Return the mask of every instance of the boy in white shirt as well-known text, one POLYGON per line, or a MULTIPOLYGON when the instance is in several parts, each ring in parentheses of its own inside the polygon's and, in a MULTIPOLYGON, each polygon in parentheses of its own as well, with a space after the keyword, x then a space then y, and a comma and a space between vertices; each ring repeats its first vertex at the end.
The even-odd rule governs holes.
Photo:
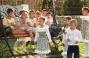
POLYGON ((71 20, 70 23, 70 29, 68 33, 66 34, 66 38, 68 42, 68 49, 67 54, 67 58, 72 58, 72 54, 74 53, 74 58, 80 58, 79 53, 79 43, 82 39, 82 36, 80 31, 76 29, 77 25, 77 21, 75 20, 71 20))
MULTIPOLYGON (((33 32, 35 35, 35 31, 36 23, 35 25, 36 19, 34 18, 35 16, 35 11, 34 10, 30 10, 29 14, 29 18, 27 19, 26 20, 27 23, 29 27, 30 33, 29 32, 32 42, 34 41, 33 36, 33 32)), ((27 44, 28 46, 28 43, 27 44)))

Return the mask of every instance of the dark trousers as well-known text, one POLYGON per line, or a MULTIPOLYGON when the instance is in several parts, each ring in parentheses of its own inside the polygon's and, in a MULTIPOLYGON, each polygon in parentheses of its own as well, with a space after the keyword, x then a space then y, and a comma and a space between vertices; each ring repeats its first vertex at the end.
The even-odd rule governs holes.
POLYGON ((74 53, 74 58, 80 58, 79 53, 79 46, 78 45, 76 46, 68 46, 67 54, 67 58, 72 58, 72 54, 74 53))

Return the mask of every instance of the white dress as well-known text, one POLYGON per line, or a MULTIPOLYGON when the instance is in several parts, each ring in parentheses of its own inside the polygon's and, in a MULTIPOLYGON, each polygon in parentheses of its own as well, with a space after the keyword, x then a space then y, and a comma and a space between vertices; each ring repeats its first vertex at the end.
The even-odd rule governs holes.
POLYGON ((35 53, 40 54, 47 54, 51 52, 49 44, 50 41, 51 43, 51 37, 48 29, 47 26, 45 26, 41 28, 38 26, 36 29, 36 35, 34 41, 38 43, 37 44, 36 48, 35 53))
POLYGON ((83 20, 81 26, 81 30, 83 38, 84 39, 89 40, 89 16, 81 16, 79 17, 83 20))
POLYGON ((62 51, 62 56, 67 55, 68 43, 66 39, 65 40, 66 32, 67 34, 70 29, 70 27, 68 27, 63 30, 65 30, 65 34, 63 34, 63 38, 62 43, 64 43, 65 46, 63 52, 62 51))

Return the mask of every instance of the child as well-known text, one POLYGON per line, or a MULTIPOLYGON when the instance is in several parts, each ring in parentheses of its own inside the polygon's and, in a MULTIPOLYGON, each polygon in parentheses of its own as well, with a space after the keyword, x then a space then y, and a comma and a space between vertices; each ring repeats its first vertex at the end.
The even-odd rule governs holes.
POLYGON ((3 19, 3 22, 4 28, 9 27, 11 27, 11 29, 17 29, 19 27, 16 26, 15 21, 13 17, 14 17, 14 11, 13 10, 9 8, 7 11, 7 17, 3 19))
MULTIPOLYGON (((27 31, 29 34, 29 26, 27 24, 26 20, 26 16, 24 15, 26 15, 24 10, 21 10, 20 13, 21 17, 19 19, 20 22, 17 23, 18 26, 19 24, 20 29, 27 31)), ((24 52, 26 52, 26 42, 31 40, 30 37, 19 37, 21 38, 17 39, 17 41, 16 41, 14 46, 14 50, 17 51, 17 45, 20 44, 18 43, 22 41, 23 43, 24 52)))
POLYGON ((47 12, 46 8, 45 10, 44 8, 41 12, 41 17, 46 18, 47 12))
POLYGON ((37 43, 37 47, 36 48, 35 53, 40 54, 40 58, 46 58, 46 54, 50 53, 51 51, 50 50, 49 43, 51 43, 51 37, 48 29, 47 26, 44 25, 45 21, 45 18, 41 18, 43 17, 39 18, 39 26, 37 26, 36 30, 36 34, 34 42, 37 43))
POLYGON ((67 58, 72 58, 72 54, 74 53, 74 58, 80 58, 79 49, 79 43, 82 39, 82 36, 80 31, 76 29, 77 25, 77 21, 75 20, 71 20, 70 23, 70 29, 67 33, 66 35, 66 39, 68 43, 67 58))
MULTIPOLYGON (((26 20, 27 23, 29 27, 30 33, 29 33, 33 43, 34 40, 33 37, 33 32, 35 35, 35 26, 36 28, 35 21, 36 21, 34 17, 35 17, 35 11, 34 10, 30 10, 29 14, 29 18, 27 19, 26 20)), ((27 45, 28 45, 28 44, 27 43, 27 45)))
POLYGON ((36 18, 36 22, 35 23, 37 27, 38 25, 38 19, 41 17, 41 13, 38 11, 37 11, 35 16, 36 18))
POLYGON ((62 45, 64 46, 64 49, 62 53, 63 58, 67 58, 67 54, 68 44, 66 39, 65 38, 66 34, 70 29, 70 22, 71 18, 69 17, 65 17, 64 20, 65 27, 62 29, 63 35, 62 45))
POLYGON ((53 24, 53 20, 52 13, 50 12, 48 12, 46 16, 47 18, 45 21, 46 25, 50 26, 49 27, 53 24))
POLYGON ((85 39, 86 47, 86 51, 84 55, 88 56, 89 54, 89 31, 88 33, 89 29, 89 8, 88 7, 84 7, 83 6, 82 11, 83 16, 76 16, 76 18, 81 18, 82 19, 82 23, 81 28, 83 39, 85 39))

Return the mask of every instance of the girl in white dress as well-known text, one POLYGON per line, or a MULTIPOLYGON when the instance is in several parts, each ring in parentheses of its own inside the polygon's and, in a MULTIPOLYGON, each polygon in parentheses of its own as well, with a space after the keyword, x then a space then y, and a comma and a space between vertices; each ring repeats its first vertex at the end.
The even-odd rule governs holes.
POLYGON ((70 22, 71 18, 69 17, 65 17, 64 20, 65 27, 62 28, 63 32, 63 37, 62 44, 64 47, 64 49, 62 53, 63 58, 67 58, 67 54, 68 44, 66 39, 65 38, 66 34, 70 29, 69 25, 70 27, 70 22))
POLYGON ((35 53, 40 54, 40 58, 46 58, 46 54, 49 54, 51 52, 50 48, 49 43, 51 43, 51 35, 50 37, 49 29, 47 28, 48 27, 44 25, 45 22, 45 18, 41 18, 43 17, 39 18, 39 26, 37 26, 36 31, 36 35, 34 41, 37 45, 36 44, 36 48, 35 53))
POLYGON ((77 16, 74 18, 81 18, 82 19, 82 23, 81 28, 83 39, 85 40, 86 46, 86 51, 84 55, 85 56, 89 56, 89 11, 88 7, 84 7, 83 6, 82 11, 83 16, 77 16))

